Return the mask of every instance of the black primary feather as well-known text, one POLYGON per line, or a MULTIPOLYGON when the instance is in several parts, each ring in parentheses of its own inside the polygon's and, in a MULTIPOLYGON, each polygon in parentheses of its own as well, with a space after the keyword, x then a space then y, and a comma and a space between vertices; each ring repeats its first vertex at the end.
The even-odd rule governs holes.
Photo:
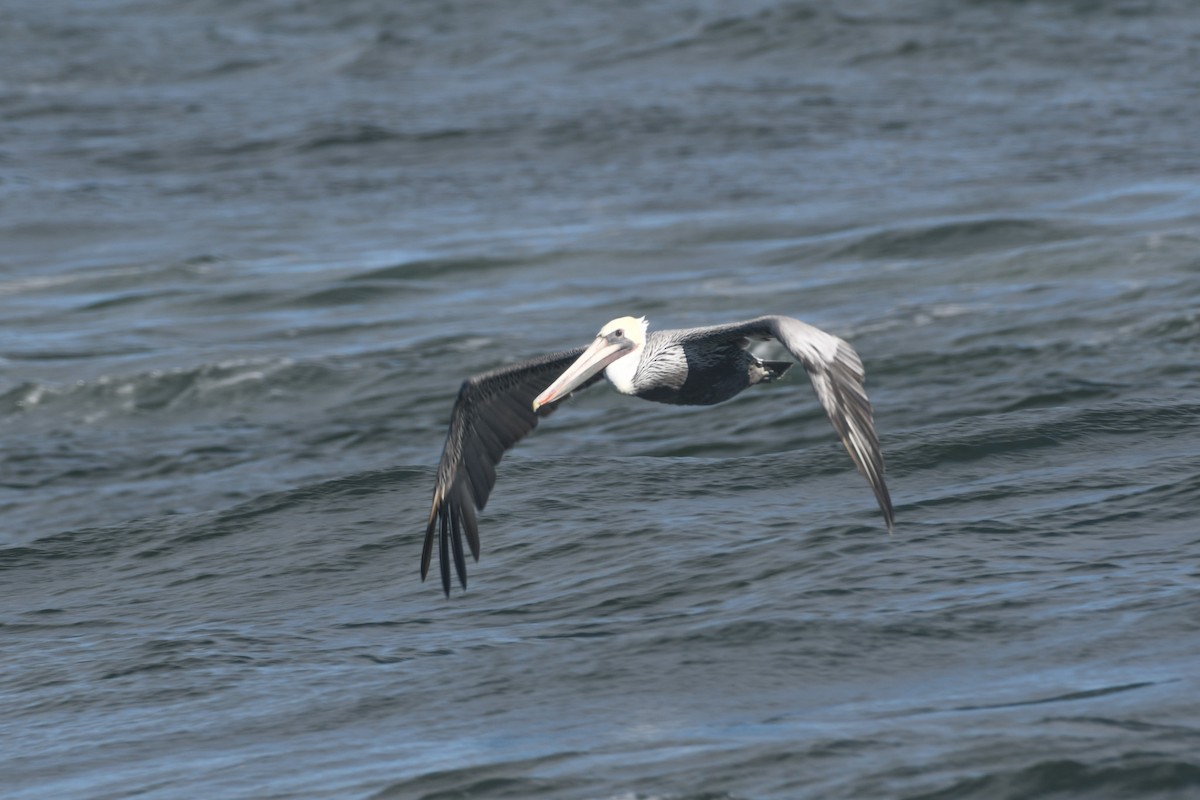
MULTIPOLYGON (((496 479, 496 467, 505 452, 535 429, 539 418, 552 412, 565 397, 543 407, 535 413, 532 408, 534 399, 587 349, 582 347, 528 360, 474 376, 463 382, 456 401, 441 458, 421 558, 420 572, 422 580, 426 579, 431 563, 435 536, 438 541, 440 569, 444 592, 449 596, 451 583, 450 564, 451 556, 461 585, 465 590, 467 582, 466 562, 462 542, 464 531, 473 559, 478 560, 480 549, 476 510, 484 508, 496 479)), ((604 376, 601 371, 576 391, 592 385, 604 376)))

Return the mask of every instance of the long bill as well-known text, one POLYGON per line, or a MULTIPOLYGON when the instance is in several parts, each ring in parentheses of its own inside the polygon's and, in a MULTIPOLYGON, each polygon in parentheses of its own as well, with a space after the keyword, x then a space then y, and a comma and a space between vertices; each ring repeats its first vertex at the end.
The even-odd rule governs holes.
POLYGON ((563 398, 590 378, 616 360, 629 353, 636 346, 630 340, 622 338, 599 336, 579 358, 539 395, 533 401, 532 407, 535 412, 542 406, 563 398))

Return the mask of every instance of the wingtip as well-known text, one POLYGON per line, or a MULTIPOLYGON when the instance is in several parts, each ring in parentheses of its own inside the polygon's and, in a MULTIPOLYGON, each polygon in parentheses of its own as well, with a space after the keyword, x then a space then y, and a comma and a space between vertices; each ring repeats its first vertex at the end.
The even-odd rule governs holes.
POLYGON ((884 503, 884 498, 880 498, 880 509, 882 513, 889 536, 894 533, 894 512, 889 496, 884 503))
POLYGON ((420 566, 420 576, 423 583, 426 579, 431 563, 434 535, 436 512, 436 505, 434 510, 431 514, 430 520, 427 526, 421 557, 420 566))
POLYGON ((885 522, 889 535, 894 534, 895 520, 895 512, 892 500, 886 486, 881 480, 879 490, 877 493, 877 500, 885 522))
POLYGON ((449 531, 450 518, 448 514, 439 514, 438 549, 439 570, 442 584, 445 594, 449 596, 451 581, 450 574, 449 531))

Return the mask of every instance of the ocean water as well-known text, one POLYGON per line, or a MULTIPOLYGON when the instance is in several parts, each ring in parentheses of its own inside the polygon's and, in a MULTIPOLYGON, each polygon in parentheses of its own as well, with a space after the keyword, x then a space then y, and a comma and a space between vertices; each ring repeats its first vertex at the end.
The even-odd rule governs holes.
POLYGON ((484 3, 172 0, 153 4, 9 1, 0 13, 0 798, 561 798, 585 800, 747 800, 751 798, 1184 798, 1200 796, 1200 84, 1189 69, 1200 53, 1200 12, 1183 0, 784 3, 484 3), (674 408, 622 397, 602 385, 579 395, 507 456, 481 523, 482 553, 466 592, 418 579, 418 556, 438 457, 458 385, 468 374, 586 342, 611 317, 645 314, 655 328, 725 323, 764 313, 793 315, 851 340, 865 363, 898 521, 891 536, 800 373, 712 408, 674 408))

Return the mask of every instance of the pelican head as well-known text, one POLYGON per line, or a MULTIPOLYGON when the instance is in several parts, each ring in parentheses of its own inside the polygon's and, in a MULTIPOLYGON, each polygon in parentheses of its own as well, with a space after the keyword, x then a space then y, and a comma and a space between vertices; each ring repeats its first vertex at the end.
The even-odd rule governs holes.
POLYGON ((645 318, 627 316, 612 320, 602 327, 593 342, 581 356, 532 402, 535 413, 541 406, 563 398, 602 369, 607 369, 606 374, 619 390, 626 391, 626 384, 630 384, 645 341, 648 324, 645 318))

